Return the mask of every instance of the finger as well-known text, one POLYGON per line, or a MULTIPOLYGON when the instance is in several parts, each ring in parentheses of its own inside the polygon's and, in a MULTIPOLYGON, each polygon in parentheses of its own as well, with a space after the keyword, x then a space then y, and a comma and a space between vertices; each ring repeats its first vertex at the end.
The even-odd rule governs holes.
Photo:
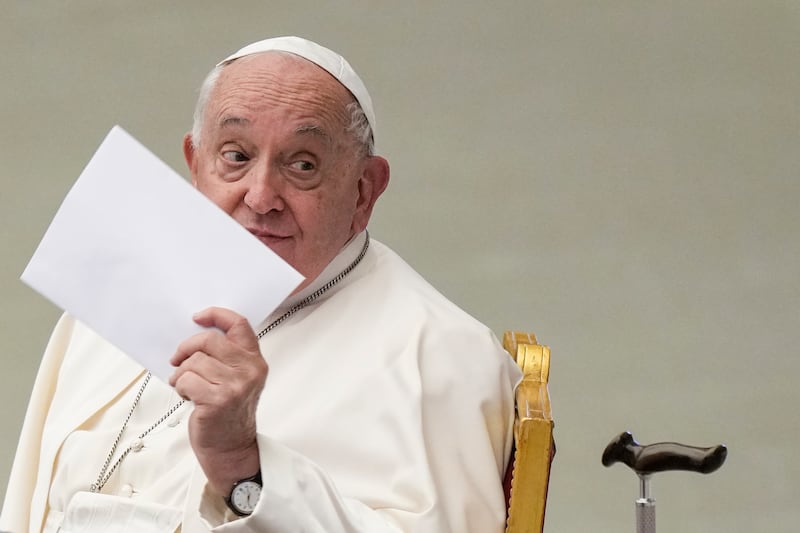
POLYGON ((170 379, 170 383, 181 396, 194 401, 196 405, 213 405, 215 409, 240 409, 247 405, 254 405, 264 385, 264 379, 255 377, 257 373, 248 373, 236 379, 236 372, 225 366, 215 359, 204 354, 200 353, 194 355, 178 368, 170 379))
POLYGON ((196 374, 209 384, 214 385, 221 383, 230 378, 231 368, 221 362, 215 358, 203 352, 199 351, 194 353, 183 361, 170 378, 170 385, 174 386, 183 374, 190 372, 196 374))
POLYGON ((170 359, 170 363, 174 366, 179 366, 182 362, 190 357, 197 352, 203 352, 207 354, 211 354, 224 353, 228 348, 228 342, 222 332, 212 330, 196 334, 183 341, 178 347, 173 355, 170 359))
POLYGON ((175 391, 184 399, 195 402, 195 404, 202 403, 209 403, 210 397, 216 387, 211 385, 201 376, 193 372, 184 370, 180 372, 176 372, 174 384, 175 391))
POLYGON ((216 327, 225 333, 228 338, 240 344, 244 347, 250 349, 257 347, 258 343, 255 333, 246 318, 239 314, 229 309, 218 307, 210 307, 193 315, 193 320, 199 325, 206 327, 216 327))

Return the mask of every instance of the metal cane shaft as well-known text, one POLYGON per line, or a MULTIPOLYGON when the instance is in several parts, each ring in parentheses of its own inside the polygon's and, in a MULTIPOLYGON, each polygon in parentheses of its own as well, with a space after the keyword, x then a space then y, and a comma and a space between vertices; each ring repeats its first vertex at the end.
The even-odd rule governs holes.
POLYGON ((650 475, 639 474, 639 479, 640 497, 635 501, 636 513, 636 533, 656 533, 655 512, 655 500, 651 498, 649 484, 650 475))
POLYGON ((636 533, 656 533, 655 512, 655 502, 651 500, 647 501, 637 500, 636 505, 636 533))

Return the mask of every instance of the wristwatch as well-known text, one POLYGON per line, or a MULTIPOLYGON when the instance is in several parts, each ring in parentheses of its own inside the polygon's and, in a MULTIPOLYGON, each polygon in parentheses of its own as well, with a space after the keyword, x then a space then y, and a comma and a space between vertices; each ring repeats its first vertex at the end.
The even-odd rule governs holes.
POLYGON ((229 508, 236 514, 240 516, 248 516, 252 514, 259 500, 262 488, 262 479, 260 469, 257 474, 251 477, 237 481, 233 486, 230 495, 225 500, 229 508))

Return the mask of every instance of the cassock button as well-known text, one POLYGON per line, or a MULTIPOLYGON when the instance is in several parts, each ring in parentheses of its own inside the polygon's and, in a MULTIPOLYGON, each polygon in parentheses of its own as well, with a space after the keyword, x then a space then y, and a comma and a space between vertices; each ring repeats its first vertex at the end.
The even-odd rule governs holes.
POLYGON ((125 497, 130 497, 132 496, 134 491, 132 486, 128 484, 126 484, 121 487, 120 492, 120 496, 125 497))
POLYGON ((173 417, 175 418, 171 418, 167 423, 168 427, 174 428, 175 427, 180 423, 180 418, 178 417, 173 417))
POLYGON ((141 451, 144 447, 144 443, 142 439, 136 439, 131 445, 131 449, 133 452, 137 452, 141 451))

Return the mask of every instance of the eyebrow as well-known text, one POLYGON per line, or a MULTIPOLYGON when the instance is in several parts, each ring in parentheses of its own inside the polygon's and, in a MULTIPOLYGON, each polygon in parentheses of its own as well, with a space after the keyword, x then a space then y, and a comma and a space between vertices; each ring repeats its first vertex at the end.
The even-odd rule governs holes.
POLYGON ((218 125, 222 128, 228 127, 243 126, 250 126, 250 120, 245 118, 231 115, 223 116, 218 125))
POLYGON ((311 124, 302 125, 295 129, 293 133, 300 135, 310 135, 318 137, 326 143, 326 144, 331 145, 333 142, 333 138, 329 135, 327 131, 321 127, 317 125, 311 124))
MULTIPOLYGON (((294 131, 295 134, 301 136, 310 135, 320 139, 329 145, 333 145, 333 138, 325 129, 318 125, 312 124, 307 124, 297 127, 294 131)), ((239 127, 247 127, 251 125, 251 120, 246 118, 234 115, 227 115, 222 117, 219 123, 220 128, 239 127)))

